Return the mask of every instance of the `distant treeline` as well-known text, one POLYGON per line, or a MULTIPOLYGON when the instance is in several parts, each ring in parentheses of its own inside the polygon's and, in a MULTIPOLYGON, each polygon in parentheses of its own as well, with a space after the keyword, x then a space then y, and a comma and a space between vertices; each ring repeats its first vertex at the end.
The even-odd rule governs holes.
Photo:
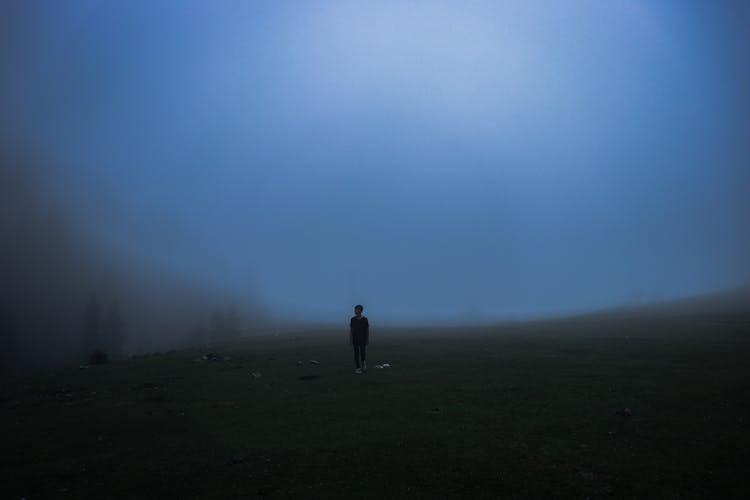
POLYGON ((236 298, 215 290, 208 290, 182 276, 159 269, 146 262, 133 262, 99 244, 86 228, 79 227, 60 202, 41 190, 37 177, 41 171, 33 165, 11 160, 0 151, 0 350, 0 372, 6 374, 46 365, 73 362, 85 362, 93 351, 105 351, 110 359, 136 352, 215 342, 236 338, 241 333, 240 310, 247 326, 264 323, 268 316, 254 298, 236 298))

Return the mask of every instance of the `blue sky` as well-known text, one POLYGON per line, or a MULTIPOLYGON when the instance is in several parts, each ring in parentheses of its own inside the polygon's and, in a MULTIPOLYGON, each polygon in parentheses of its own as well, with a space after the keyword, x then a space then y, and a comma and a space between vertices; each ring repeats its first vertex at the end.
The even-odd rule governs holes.
POLYGON ((33 145, 51 159, 51 182, 90 234, 123 252, 243 293, 259 295, 270 307, 320 319, 345 317, 354 303, 363 302, 371 316, 387 319, 479 316, 488 318, 575 310, 692 294, 748 282, 748 121, 747 35, 739 29, 750 19, 740 2, 599 1, 533 2, 195 2, 151 2, 7 2, 0 9, 4 24, 2 62, 7 69, 2 88, 6 136, 33 145))

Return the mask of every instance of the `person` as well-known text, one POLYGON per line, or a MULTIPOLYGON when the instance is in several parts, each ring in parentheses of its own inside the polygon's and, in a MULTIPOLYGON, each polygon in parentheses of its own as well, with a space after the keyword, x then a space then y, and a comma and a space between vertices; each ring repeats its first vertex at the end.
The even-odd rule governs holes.
POLYGON ((355 374, 361 374, 367 369, 366 360, 366 347, 369 342, 369 323, 368 318, 362 315, 363 309, 363 305, 357 304, 354 309, 355 314, 350 321, 350 341, 354 349, 355 369, 355 374))

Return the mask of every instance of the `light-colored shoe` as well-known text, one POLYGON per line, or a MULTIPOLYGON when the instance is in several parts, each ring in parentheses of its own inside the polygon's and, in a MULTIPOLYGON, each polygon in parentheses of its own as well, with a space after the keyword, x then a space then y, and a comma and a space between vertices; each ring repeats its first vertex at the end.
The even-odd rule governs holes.
POLYGON ((359 368, 358 368, 354 370, 354 373, 357 374, 362 374, 362 370, 359 368))

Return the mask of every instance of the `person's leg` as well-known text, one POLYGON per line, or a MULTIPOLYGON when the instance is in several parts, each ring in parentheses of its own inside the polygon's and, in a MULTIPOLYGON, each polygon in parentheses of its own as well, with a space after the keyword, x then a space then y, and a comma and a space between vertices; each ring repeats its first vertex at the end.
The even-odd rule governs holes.
POLYGON ((360 369, 360 354, 359 350, 360 346, 359 345, 355 343, 353 346, 354 353, 355 367, 356 369, 360 369))
POLYGON ((365 370, 366 368, 366 346, 367 345, 364 344, 360 345, 361 365, 365 370))

